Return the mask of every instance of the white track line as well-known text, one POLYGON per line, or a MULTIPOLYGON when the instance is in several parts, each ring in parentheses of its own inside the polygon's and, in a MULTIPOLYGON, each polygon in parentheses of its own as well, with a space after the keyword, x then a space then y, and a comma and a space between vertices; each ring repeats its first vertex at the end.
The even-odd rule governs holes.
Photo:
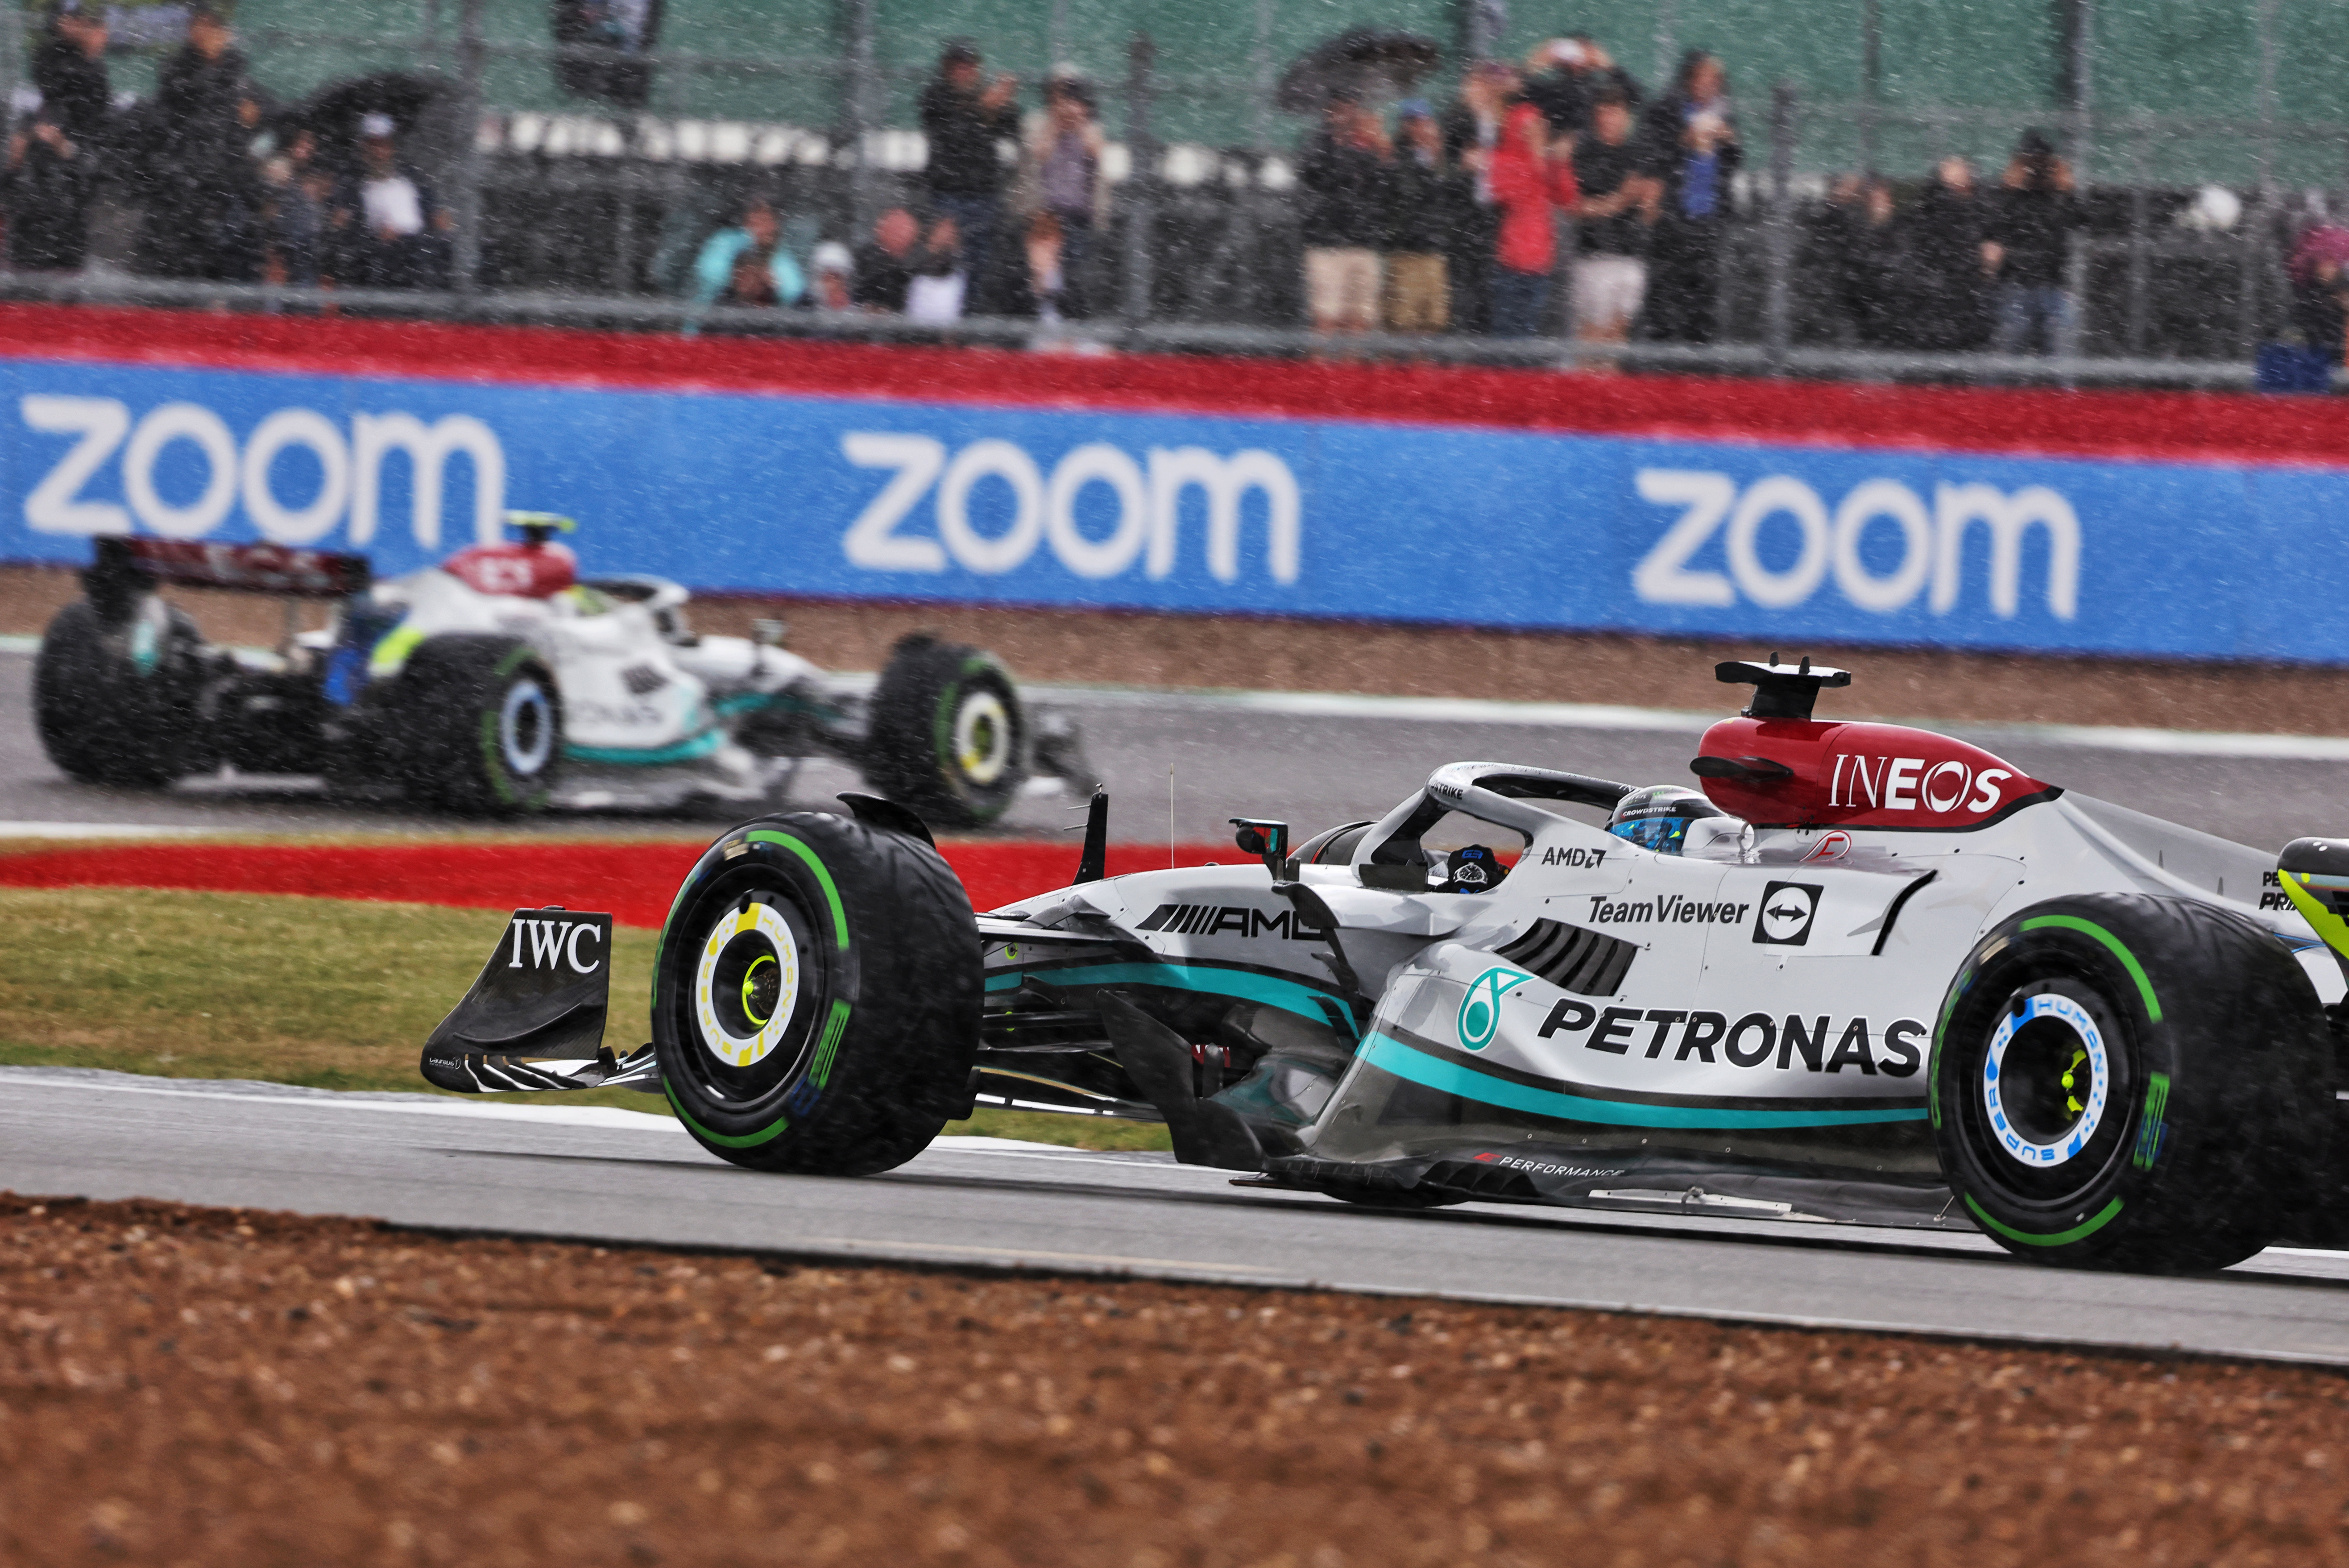
MULTIPOLYGON (((1267 713, 1288 716, 1696 734, 1727 714, 1615 705, 1291 691, 1156 691, 1096 687, 1040 686, 1029 689, 1039 700, 1066 707, 1267 713)), ((2333 762, 2349 760, 2349 738, 2108 726, 1980 722, 1927 719, 1904 722, 1957 735, 2130 753, 2333 762)))
POLYGON ((417 1114, 583 1126, 684 1134, 682 1126, 667 1115, 605 1106, 495 1103, 431 1096, 376 1095, 291 1088, 273 1093, 263 1085, 235 1089, 213 1085, 222 1081, 184 1080, 139 1081, 133 1075, 81 1075, 86 1070, 60 1073, 36 1068, 0 1068, 0 1089, 52 1088, 146 1095, 210 1101, 264 1104, 285 1107, 417 1114))
MULTIPOLYGON (((438 1096, 311 1090, 295 1086, 274 1089, 247 1081, 148 1079, 100 1069, 0 1068, 0 1091, 24 1087, 54 1087, 288 1106, 448 1116, 636 1130, 683 1132, 681 1125, 669 1115, 608 1106, 506 1103, 438 1096)), ((929 1148, 942 1152, 1021 1156, 1083 1162, 1155 1166, 1158 1161, 1105 1158, 1099 1154, 1057 1145, 974 1136, 952 1136, 935 1138, 929 1148)))
POLYGON ((218 827, 77 822, 0 821, 0 838, 49 838, 63 839, 201 836, 233 830, 218 827))
MULTIPOLYGON (((1289 716, 1507 725, 1639 732, 1697 733, 1726 715, 1720 711, 1695 711, 1618 705, 1299 691, 1170 691, 1074 685, 1029 687, 1034 697, 1066 707, 1240 711, 1289 716)), ((1960 735, 2137 753, 2332 762, 2349 761, 2349 737, 2172 730, 2143 727, 1995 723, 1923 720, 1909 722, 1960 735)), ((0 653, 32 654, 38 648, 38 638, 0 635, 0 653)))

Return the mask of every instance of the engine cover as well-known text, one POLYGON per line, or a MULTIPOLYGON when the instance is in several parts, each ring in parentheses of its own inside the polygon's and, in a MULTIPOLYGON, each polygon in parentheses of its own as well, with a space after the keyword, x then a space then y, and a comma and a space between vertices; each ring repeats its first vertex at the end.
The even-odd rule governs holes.
POLYGON ((1715 805, 1760 826, 1816 826, 1955 831, 1982 826, 2033 800, 2053 797, 2054 789, 1986 751, 1944 735, 1898 725, 1738 717, 1717 722, 1706 732, 1692 768, 1715 805))

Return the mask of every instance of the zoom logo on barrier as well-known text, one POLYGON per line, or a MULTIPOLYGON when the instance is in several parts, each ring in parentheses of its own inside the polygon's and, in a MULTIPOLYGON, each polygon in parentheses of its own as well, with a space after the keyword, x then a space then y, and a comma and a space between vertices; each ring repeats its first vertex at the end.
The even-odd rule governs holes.
POLYGON ((1633 569, 1632 586, 1640 600, 1655 605, 1729 607, 1744 601, 1768 610, 1806 605, 1830 577, 1843 599, 1860 609, 1887 616, 1908 608, 1923 594, 1933 615, 1946 615, 1958 606, 1968 542, 1986 535, 1990 566, 1989 606, 1993 616, 2011 621, 2021 610, 2026 532, 2039 529, 2045 542, 2044 604, 2053 617, 2068 622, 2077 616, 2081 564, 2081 524, 2068 499, 2047 485, 2029 485, 2010 493, 1986 483, 1936 483, 1931 504, 1906 483, 1889 478, 1868 479, 1850 489, 1832 510, 1811 483, 1787 474, 1771 474, 1741 488, 1726 472, 1641 467, 1634 479, 1641 501, 1681 509, 1681 515, 1633 569), (1792 562, 1775 567, 1764 561, 1762 540, 1766 524, 1787 519, 1800 537, 1792 562), (1726 572, 1695 567, 1694 559, 1723 533, 1726 572), (1898 538, 1896 556, 1868 559, 1871 528, 1898 538))
MULTIPOLYGON (((2121 656, 2343 661, 2338 630, 2304 606, 2349 600, 2349 459, 2334 466, 1632 437, 1425 421, 1400 399, 1372 419, 895 397, 862 385, 828 393, 503 379, 488 365, 396 379, 324 362, 312 370, 1 358, 0 560, 86 564, 91 536, 128 533, 366 551, 379 578, 427 566, 449 549, 492 535, 507 504, 576 516, 585 573, 650 573, 717 592, 1299 618, 1728 639, 1754 647, 1880 643, 2121 656)), ((1837 780, 1842 800, 1901 785, 1870 757, 1837 780)), ((1933 803, 1959 786, 1955 774, 1935 779, 1933 803)))
POLYGON ((1299 577, 1302 505, 1299 486, 1287 462, 1261 448, 1220 454, 1201 447, 1152 448, 1142 462, 1119 446, 1098 441, 1075 446, 1046 473, 1022 446, 1000 438, 974 441, 951 453, 944 441, 920 434, 856 431, 841 436, 841 453, 858 467, 895 471, 843 535, 843 552, 854 566, 892 573, 940 574, 952 563, 982 576, 1018 571, 1043 546, 1077 577, 1101 581, 1128 573, 1139 560, 1150 579, 1166 579, 1176 566, 1180 509, 1185 492, 1195 491, 1206 500, 1207 571, 1220 584, 1238 580, 1243 504, 1253 492, 1266 506, 1268 574, 1278 584, 1293 584, 1299 577), (991 535, 974 524, 971 503, 977 487, 989 480, 1008 489, 1012 504, 1008 526, 991 535), (1078 518, 1081 497, 1096 485, 1114 503, 1105 530, 1089 531, 1078 518), (926 497, 933 501, 934 534, 916 533, 915 510, 926 497))
POLYGON ((114 398, 31 394, 17 402, 24 428, 45 436, 71 438, 26 493, 22 514, 38 533, 85 536, 129 534, 134 526, 167 538, 194 540, 212 535, 239 505, 263 538, 289 547, 316 545, 347 520, 348 545, 364 549, 378 537, 387 460, 401 456, 410 468, 411 530, 417 545, 436 550, 442 543, 442 501, 450 461, 461 456, 471 464, 475 540, 491 543, 500 536, 506 483, 505 452, 494 430, 477 417, 455 413, 429 424, 410 412, 354 413, 347 431, 311 407, 282 407, 262 418, 241 444, 221 414, 195 401, 166 401, 134 420, 127 403, 114 398), (169 495, 158 474, 183 445, 190 449, 199 478, 191 494, 169 495), (85 492, 114 468, 123 502, 92 499, 85 492), (305 484, 281 460, 301 453, 316 473, 305 484))

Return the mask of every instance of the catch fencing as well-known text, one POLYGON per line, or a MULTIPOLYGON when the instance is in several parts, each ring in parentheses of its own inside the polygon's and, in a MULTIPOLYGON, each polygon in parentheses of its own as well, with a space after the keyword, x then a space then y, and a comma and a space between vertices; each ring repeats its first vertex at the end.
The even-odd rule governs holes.
MULTIPOLYGON (((456 217, 451 288, 394 296, 161 283, 103 263, 78 278, 0 274, 0 292, 15 297, 554 322, 619 328, 1293 355, 1318 348, 1302 327, 1294 142, 1304 123, 1278 110, 1268 24, 1224 72, 1168 71, 1147 36, 1133 36, 1096 82, 1116 198, 1091 317, 1052 328, 1009 317, 921 327, 847 312, 699 310, 678 296, 695 248, 750 188, 771 192, 786 215, 785 243, 803 255, 819 238, 855 240, 885 204, 917 200, 925 147, 901 109, 926 68, 888 62, 873 0, 848 0, 835 47, 785 57, 657 47, 618 62, 641 74, 643 103, 628 108, 523 88, 563 69, 611 70, 612 50, 530 38, 515 0, 423 0, 413 34, 249 28, 241 38, 260 79, 306 91, 338 75, 397 69, 423 74, 440 89, 430 133, 421 138, 456 217), (791 106, 798 119, 750 117, 762 98, 791 106), (1178 139, 1204 128, 1230 134, 1216 141, 1178 139)), ((2065 88, 2052 109, 1916 104, 1887 92, 1878 5, 1861 0, 1864 68, 1856 91, 1826 96, 1782 83, 1740 103, 1748 162, 1733 185, 1714 344, 1637 344, 1620 361, 1631 369, 1923 379, 2236 387, 2251 385, 2254 349, 2290 327, 2282 265, 2294 229, 2322 210, 2349 209, 2349 124, 2285 117, 2279 103, 2273 0, 2251 0, 2262 72, 2240 115, 2185 117, 2098 102, 2095 9, 2078 0, 2065 88), (1895 352, 1865 345, 1839 293, 1838 213, 1828 200, 1838 175, 1875 167, 1914 184, 1942 154, 1965 155, 1993 183, 2022 130, 2048 128, 2079 172, 2090 225, 2073 243, 2069 276, 2083 308, 2055 357, 1895 352), (2241 211, 2216 229, 2196 190, 2213 181, 2231 187, 2241 211)), ((1545 336, 1532 340, 1371 336, 1348 346, 1364 356, 1558 367, 1590 357, 1566 337, 1562 288, 1545 336)), ((0 7, 0 67, 21 76, 24 12, 0 7)), ((1049 59, 992 59, 1036 81, 1049 59)))

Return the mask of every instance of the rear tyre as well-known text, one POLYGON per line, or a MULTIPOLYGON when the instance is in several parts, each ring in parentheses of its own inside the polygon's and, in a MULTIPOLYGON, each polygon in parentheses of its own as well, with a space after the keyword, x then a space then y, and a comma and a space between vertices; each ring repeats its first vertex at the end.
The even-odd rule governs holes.
POLYGON ((980 826, 996 819, 1017 799, 1028 777, 1030 740, 1026 714, 1011 674, 993 655, 968 646, 937 641, 924 633, 901 639, 882 675, 872 703, 867 779, 882 793, 912 807, 935 825, 951 827, 980 826))
POLYGON ((546 808, 561 770, 564 746, 563 709, 554 673, 541 657, 519 639, 482 634, 450 634, 426 639, 412 652, 398 678, 398 695, 387 706, 378 744, 411 797, 470 815, 510 815, 536 813, 546 808))
POLYGON ((2250 1256, 2289 1230, 2323 1160, 2332 1099, 2325 1019, 2311 981, 2275 934, 2246 917, 2196 900, 2134 894, 2100 894, 2049 900, 2009 919, 1976 946, 1945 998, 1930 1069, 1931 1115, 1944 1174, 1972 1219, 2010 1251, 2042 1263, 2171 1272, 2220 1268, 2250 1256))
POLYGON ((150 593, 133 600, 119 623, 108 623, 87 599, 61 609, 44 634, 34 674, 36 727, 50 761, 70 776, 85 783, 146 787, 164 786, 189 770, 191 742, 198 721, 195 708, 201 679, 202 635, 185 614, 150 593))
POLYGON ((931 845, 911 836, 826 814, 797 813, 761 817, 731 831, 708 851, 686 879, 662 932, 654 981, 653 1040, 671 1103, 692 1137, 722 1159, 754 1169, 840 1176, 867 1175, 898 1166, 924 1149, 947 1121, 968 1114, 979 1033, 982 971, 975 919, 961 883, 931 845))

